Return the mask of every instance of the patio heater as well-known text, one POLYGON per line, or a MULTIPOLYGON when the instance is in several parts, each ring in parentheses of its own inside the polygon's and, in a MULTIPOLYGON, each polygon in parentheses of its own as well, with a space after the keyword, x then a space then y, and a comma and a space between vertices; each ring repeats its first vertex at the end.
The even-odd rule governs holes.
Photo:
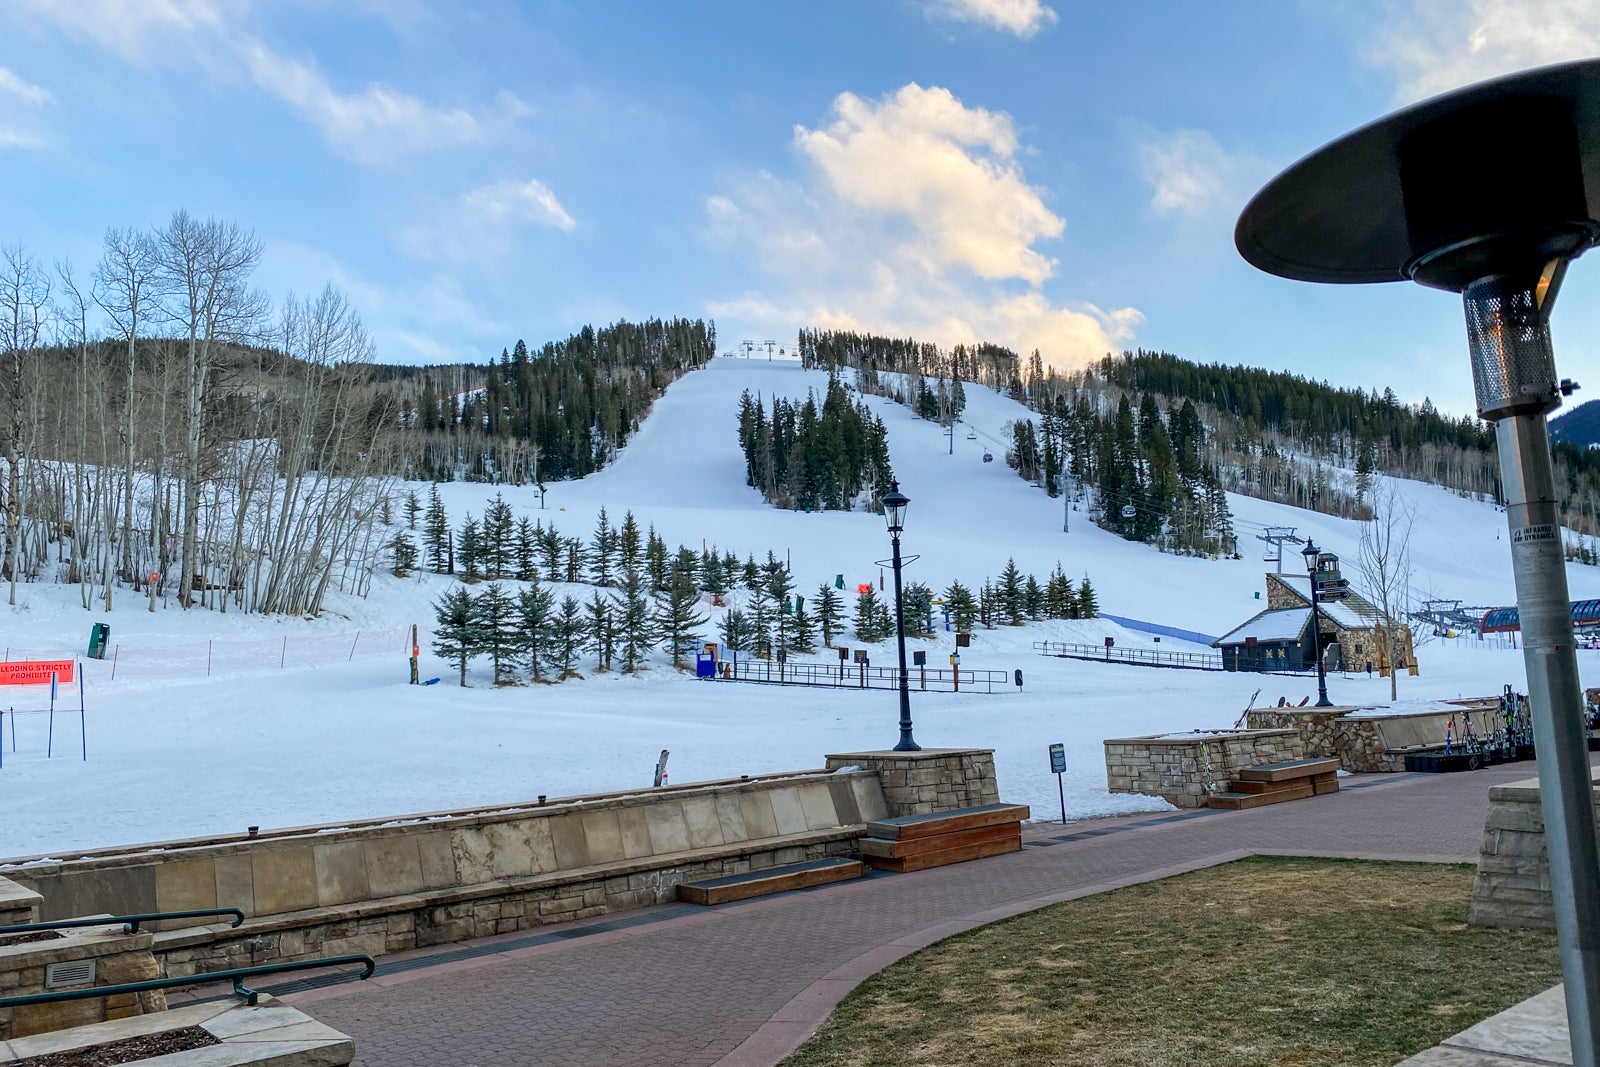
POLYGON ((1323 284, 1407 281, 1462 294, 1478 413, 1496 429, 1535 734, 1556 923, 1560 940, 1574 1067, 1600 1067, 1600 867, 1576 658, 1546 418, 1576 386, 1556 375, 1548 320, 1569 262, 1600 240, 1600 59, 1542 68, 1474 85, 1406 108, 1324 146, 1274 178, 1245 208, 1236 226, 1235 243, 1246 261, 1268 273, 1323 284))

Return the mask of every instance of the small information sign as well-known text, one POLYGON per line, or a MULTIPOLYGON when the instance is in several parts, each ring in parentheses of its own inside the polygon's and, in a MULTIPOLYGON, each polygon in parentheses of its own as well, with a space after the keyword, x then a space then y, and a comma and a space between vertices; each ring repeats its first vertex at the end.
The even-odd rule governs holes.
POLYGON ((1066 769, 1064 745, 1059 743, 1049 745, 1049 751, 1051 770, 1058 777, 1058 796, 1060 800, 1061 821, 1065 825, 1066 819, 1064 796, 1064 784, 1063 775, 1066 769))

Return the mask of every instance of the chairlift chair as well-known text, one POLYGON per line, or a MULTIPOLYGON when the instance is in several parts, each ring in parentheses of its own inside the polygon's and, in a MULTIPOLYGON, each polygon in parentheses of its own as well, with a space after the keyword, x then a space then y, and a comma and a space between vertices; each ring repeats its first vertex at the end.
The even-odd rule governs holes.
POLYGON ((986 450, 983 455, 982 460, 985 464, 993 461, 993 457, 992 453, 986 450))
POLYGON ((1137 512, 1135 506, 1131 504, 1126 504, 1121 510, 1122 518, 1129 519, 1136 517, 1137 512))
POLYGON ((969 429, 967 436, 967 440, 971 440, 973 441, 977 440, 977 434, 975 429, 969 429))

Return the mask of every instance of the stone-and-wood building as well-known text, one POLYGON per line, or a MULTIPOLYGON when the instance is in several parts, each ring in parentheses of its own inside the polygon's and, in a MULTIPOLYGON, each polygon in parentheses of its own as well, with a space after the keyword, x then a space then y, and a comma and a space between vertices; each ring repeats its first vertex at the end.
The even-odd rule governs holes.
MULTIPOLYGON (((1311 579, 1309 575, 1268 573, 1266 577, 1267 608, 1212 643, 1221 652, 1224 669, 1232 671, 1294 671, 1315 669, 1315 645, 1312 638, 1311 579)), ((1342 599, 1330 603, 1319 599, 1317 610, 1321 628, 1320 642, 1326 671, 1372 671, 1388 674, 1391 643, 1402 666, 1414 675, 1418 672, 1410 629, 1403 622, 1389 621, 1395 628, 1395 641, 1386 641, 1384 613, 1357 591, 1351 588, 1342 599)))

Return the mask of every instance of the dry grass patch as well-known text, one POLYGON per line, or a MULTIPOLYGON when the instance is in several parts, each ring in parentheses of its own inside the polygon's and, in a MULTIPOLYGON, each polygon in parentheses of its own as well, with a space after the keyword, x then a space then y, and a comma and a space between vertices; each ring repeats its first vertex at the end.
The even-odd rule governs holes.
POLYGON ((1469 866, 1256 858, 1055 906, 946 940, 885 969, 850 994, 820 1032, 785 1062, 785 1067, 1182 1067, 1203 1063, 1211 1067, 1387 1067, 1561 980, 1554 932, 1477 930, 1464 923, 1474 872, 1469 866))

